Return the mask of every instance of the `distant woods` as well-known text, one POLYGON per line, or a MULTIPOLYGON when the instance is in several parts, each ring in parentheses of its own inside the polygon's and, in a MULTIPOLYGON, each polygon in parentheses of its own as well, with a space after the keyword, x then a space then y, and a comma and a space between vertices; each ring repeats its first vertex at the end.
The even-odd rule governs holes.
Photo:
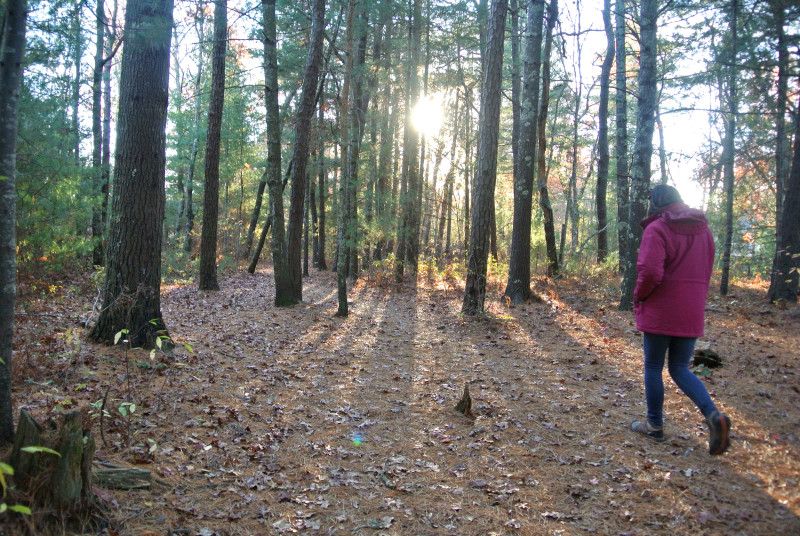
MULTIPOLYGON (((640 227, 652 183, 675 183, 689 203, 706 209, 717 242, 722 294, 734 278, 758 276, 771 282, 770 299, 796 300, 798 281, 797 177, 798 67, 798 5, 794 2, 662 3, 652 0, 593 3, 549 0, 481 0, 459 3, 429 1, 315 0, 308 12, 286 2, 241 0, 143 1, 149 13, 169 11, 172 23, 147 35, 167 48, 145 48, 133 68, 165 69, 133 75, 159 78, 142 86, 155 92, 153 106, 164 111, 163 121, 136 119, 149 108, 140 101, 126 109, 126 59, 137 45, 115 0, 69 0, 45 5, 32 0, 19 101, 19 134, 15 154, 16 262, 26 274, 105 265, 105 311, 116 310, 120 320, 93 331, 101 339, 136 316, 119 298, 148 304, 147 321, 160 319, 156 297, 161 277, 197 282, 203 289, 216 289, 216 270, 236 267, 241 260, 273 266, 280 306, 302 301, 302 275, 331 267, 339 273, 340 314, 347 314, 347 286, 365 270, 381 270, 397 281, 411 281, 420 270, 449 270, 466 280, 464 313, 483 311, 486 279, 491 274, 506 280, 504 293, 514 304, 532 298, 531 277, 599 272, 620 279, 620 308, 630 308, 640 227), (125 146, 129 129, 136 143, 125 146)), ((4 55, 15 39, 7 23, 3 38, 4 55)), ((10 18, 12 1, 0 8, 10 18)))

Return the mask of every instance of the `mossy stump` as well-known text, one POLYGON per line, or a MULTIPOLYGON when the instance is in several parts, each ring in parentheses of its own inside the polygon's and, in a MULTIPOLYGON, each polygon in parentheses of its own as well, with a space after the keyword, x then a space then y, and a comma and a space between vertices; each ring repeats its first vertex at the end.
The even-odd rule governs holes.
POLYGON ((11 466, 15 469, 14 482, 17 489, 30 497, 33 509, 38 505, 51 508, 68 517, 78 516, 87 511, 94 501, 91 477, 92 462, 96 447, 94 440, 85 426, 80 412, 72 412, 65 414, 60 427, 52 431, 44 430, 26 411, 22 409, 10 460, 11 466), (59 454, 44 451, 27 452, 22 449, 26 447, 44 447, 59 454))

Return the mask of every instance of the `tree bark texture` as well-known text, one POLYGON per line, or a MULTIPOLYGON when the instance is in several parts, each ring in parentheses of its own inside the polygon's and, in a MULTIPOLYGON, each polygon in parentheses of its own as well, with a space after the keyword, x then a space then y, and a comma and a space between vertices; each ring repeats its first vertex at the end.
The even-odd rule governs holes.
POLYGON ((800 279, 800 216, 800 156, 800 112, 794 122, 796 126, 794 153, 789 179, 786 185, 781 217, 778 223, 778 237, 770 285, 768 292, 768 298, 772 301, 782 300, 796 303, 798 294, 798 283, 800 279))
POLYGON ((419 101, 419 78, 418 73, 421 39, 421 0, 414 0, 412 17, 410 23, 410 40, 406 108, 406 117, 404 133, 403 158, 403 169, 405 192, 401 194, 402 219, 399 231, 396 271, 397 280, 402 281, 406 263, 412 271, 416 275, 419 249, 419 236, 418 232, 419 220, 417 197, 421 185, 418 162, 419 142, 419 134, 413 123, 413 106, 419 101))
POLYGON ((733 234, 733 207, 735 191, 735 142, 738 112, 738 22, 739 0, 732 0, 729 16, 730 48, 727 58, 725 104, 727 111, 723 118, 725 129, 722 157, 725 217, 725 231, 721 258, 720 295, 727 296, 730 275, 733 234))
MULTIPOLYGON (((193 196, 194 181, 199 147, 200 130, 199 126, 201 118, 202 102, 201 92, 204 66, 205 52, 202 40, 198 44, 198 65, 197 74, 195 78, 194 93, 195 102, 192 145, 190 152, 185 197, 185 215, 186 221, 185 228, 184 251, 190 254, 193 248, 194 213, 193 196)), ((205 19, 201 3, 195 20, 198 36, 204 36, 204 23, 205 19)))
POLYGON ((341 146, 340 173, 338 184, 338 205, 337 244, 334 261, 334 268, 337 273, 337 309, 336 316, 345 317, 349 316, 349 306, 347 298, 347 273, 349 265, 347 258, 351 236, 350 216, 348 198, 349 192, 348 185, 350 137, 350 130, 353 126, 350 120, 351 92, 350 87, 352 83, 355 47, 354 42, 355 29, 354 24, 358 0, 349 0, 347 6, 345 37, 346 56, 344 77, 341 94, 338 119, 340 123, 341 146))
POLYGON ((559 271, 559 265, 555 239, 553 210, 549 198, 548 181, 546 161, 546 132, 550 93, 550 59, 554 30, 558 15, 558 7, 557 0, 552 0, 548 8, 545 48, 543 54, 542 77, 542 92, 540 112, 538 118, 538 142, 539 148, 537 156, 537 186, 539 194, 539 202, 543 215, 543 223, 548 263, 548 275, 553 276, 557 275, 559 271))
POLYGON ((615 90, 615 102, 616 106, 615 129, 617 212, 618 247, 619 253, 619 270, 624 273, 625 265, 630 257, 629 251, 631 242, 630 229, 628 224, 630 191, 629 180, 627 119, 627 63, 625 42, 626 30, 626 18, 625 0, 615 0, 615 49, 616 55, 615 90))
MULTIPOLYGON (((286 250, 283 187, 281 180, 281 131, 278 101, 279 96, 276 27, 276 0, 266 0, 262 2, 263 13, 265 90, 267 137, 267 181, 270 204, 270 216, 261 235, 266 236, 266 226, 271 225, 272 232, 271 244, 274 278, 276 290, 275 306, 284 306, 293 304, 290 292, 288 257, 286 250)), ((255 254, 250 266, 254 271, 256 259, 255 254)))
POLYGON ((227 47, 227 0, 215 0, 214 23, 214 38, 212 56, 212 77, 208 116, 205 162, 205 180, 203 218, 201 236, 199 290, 219 290, 216 265, 219 200, 221 127, 224 102, 225 80, 225 59, 227 47))
POLYGON ((607 42, 607 47, 601 71, 601 79, 600 98, 598 114, 599 127, 598 136, 598 162, 596 192, 596 203, 598 242, 597 259, 598 263, 604 262, 608 254, 607 211, 607 190, 610 158, 608 136, 608 111, 610 79, 615 50, 614 30, 611 21, 611 0, 604 0, 603 19, 607 42))
POLYGON ((265 170, 257 188, 255 203, 248 229, 242 254, 243 258, 249 258, 251 254, 255 231, 257 227, 263 201, 263 197, 267 184, 267 175, 265 170))
POLYGON ((103 243, 104 233, 102 218, 102 181, 103 177, 102 162, 102 112, 101 108, 102 98, 102 84, 105 28, 106 24, 104 4, 103 0, 96 0, 96 26, 94 66, 92 82, 92 136, 93 140, 92 163, 92 214, 91 223, 93 246, 92 259, 93 265, 103 265, 105 256, 103 243))
POLYGON ((641 221, 647 215, 647 197, 651 173, 651 158, 653 150, 653 139, 657 93, 656 63, 657 45, 657 24, 658 4, 657 0, 642 0, 639 19, 640 33, 640 66, 638 82, 638 101, 637 128, 634 146, 634 155, 633 174, 631 184, 630 213, 627 221, 631 231, 631 242, 622 283, 620 305, 620 310, 631 310, 633 305, 633 294, 637 277, 636 261, 642 234, 641 221))
POLYGON ((324 0, 314 0, 311 15, 312 24, 310 41, 300 99, 296 113, 294 147, 291 180, 290 205, 286 247, 289 278, 289 287, 286 294, 289 302, 298 303, 302 301, 302 286, 301 249, 303 222, 303 208, 305 197, 307 161, 309 156, 310 128, 316 105, 317 84, 322 65, 325 4, 324 0))
POLYGON ((173 7, 173 0, 143 0, 128 5, 126 16, 126 38, 121 67, 115 182, 103 306, 100 315, 89 336, 96 341, 112 342, 117 332, 127 328, 131 346, 153 347, 158 336, 166 331, 160 312, 161 252, 165 203, 165 131, 167 114, 170 49, 173 7))
POLYGON ((494 209, 494 194, 496 180, 502 73, 505 21, 507 9, 507 0, 492 0, 488 34, 486 64, 481 102, 481 119, 478 158, 478 167, 473 192, 470 242, 464 298, 462 308, 464 314, 473 315, 483 311, 485 301, 489 237, 492 213, 494 209))
POLYGON ((528 4, 528 15, 525 38, 525 51, 520 126, 519 156, 516 167, 517 173, 514 177, 514 198, 513 221, 508 280, 504 295, 510 298, 515 305, 530 298, 531 294, 530 284, 531 274, 530 260, 531 246, 532 206, 536 158, 542 40, 542 32, 544 17, 544 0, 531 0, 528 4))
POLYGON ((14 434, 11 393, 12 356, 16 291, 16 152, 19 92, 23 69, 22 62, 26 40, 25 33, 28 8, 26 0, 7 0, 4 13, 5 23, 1 29, 0 44, 0 445, 12 442, 14 434))
MULTIPOLYGON (((317 219, 318 223, 317 231, 318 249, 316 255, 316 267, 320 270, 327 270, 326 251, 326 212, 325 207, 327 199, 327 182, 325 162, 325 144, 322 134, 324 127, 324 112, 321 106, 318 110, 318 116, 319 148, 318 152, 319 158, 317 171, 318 181, 318 215, 317 219)), ((322 101, 323 93, 321 89, 320 94, 320 101, 322 101)))

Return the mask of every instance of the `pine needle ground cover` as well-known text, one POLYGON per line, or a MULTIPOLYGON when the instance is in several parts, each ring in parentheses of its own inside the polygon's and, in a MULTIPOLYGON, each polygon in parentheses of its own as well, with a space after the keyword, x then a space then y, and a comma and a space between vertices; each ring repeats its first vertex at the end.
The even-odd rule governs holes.
MULTIPOLYGON (((534 289, 545 301, 508 308, 499 285, 492 286, 487 314, 472 319, 460 315, 462 288, 430 280, 399 288, 376 277, 364 277, 351 290, 351 315, 336 319, 336 274, 316 272, 304 281, 305 303, 288 309, 275 309, 271 271, 252 276, 240 272, 221 278, 220 292, 201 292, 187 283, 163 288, 163 317, 178 346, 174 356, 84 343, 75 320, 86 316, 90 294, 51 287, 46 300, 22 281, 13 400, 42 422, 75 407, 89 414, 98 446, 94 465, 144 469, 152 476, 130 490, 95 486, 101 521, 92 532, 113 535, 395 534, 400 535, 579 534, 673 535, 800 534, 800 333, 796 311, 766 305, 763 284, 739 285, 726 298, 710 297, 705 341, 722 357, 723 367, 700 372, 714 399, 733 420, 732 447, 723 457, 709 457, 704 419, 665 374, 665 443, 648 442, 627 430, 630 420, 645 415, 640 340, 631 314, 616 311, 616 297, 600 280, 537 280, 534 289), (454 411, 467 385, 470 391, 472 418, 454 411)), ((25 523, 43 529, 45 512, 35 512, 25 523)))

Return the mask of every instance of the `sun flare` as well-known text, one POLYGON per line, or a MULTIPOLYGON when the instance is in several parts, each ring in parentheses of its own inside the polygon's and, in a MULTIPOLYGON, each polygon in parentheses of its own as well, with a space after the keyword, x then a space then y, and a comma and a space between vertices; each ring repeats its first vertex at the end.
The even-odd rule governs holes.
POLYGON ((427 137, 436 136, 441 128, 443 119, 443 104, 440 96, 433 95, 423 96, 412 112, 412 119, 414 126, 419 132, 427 137))

